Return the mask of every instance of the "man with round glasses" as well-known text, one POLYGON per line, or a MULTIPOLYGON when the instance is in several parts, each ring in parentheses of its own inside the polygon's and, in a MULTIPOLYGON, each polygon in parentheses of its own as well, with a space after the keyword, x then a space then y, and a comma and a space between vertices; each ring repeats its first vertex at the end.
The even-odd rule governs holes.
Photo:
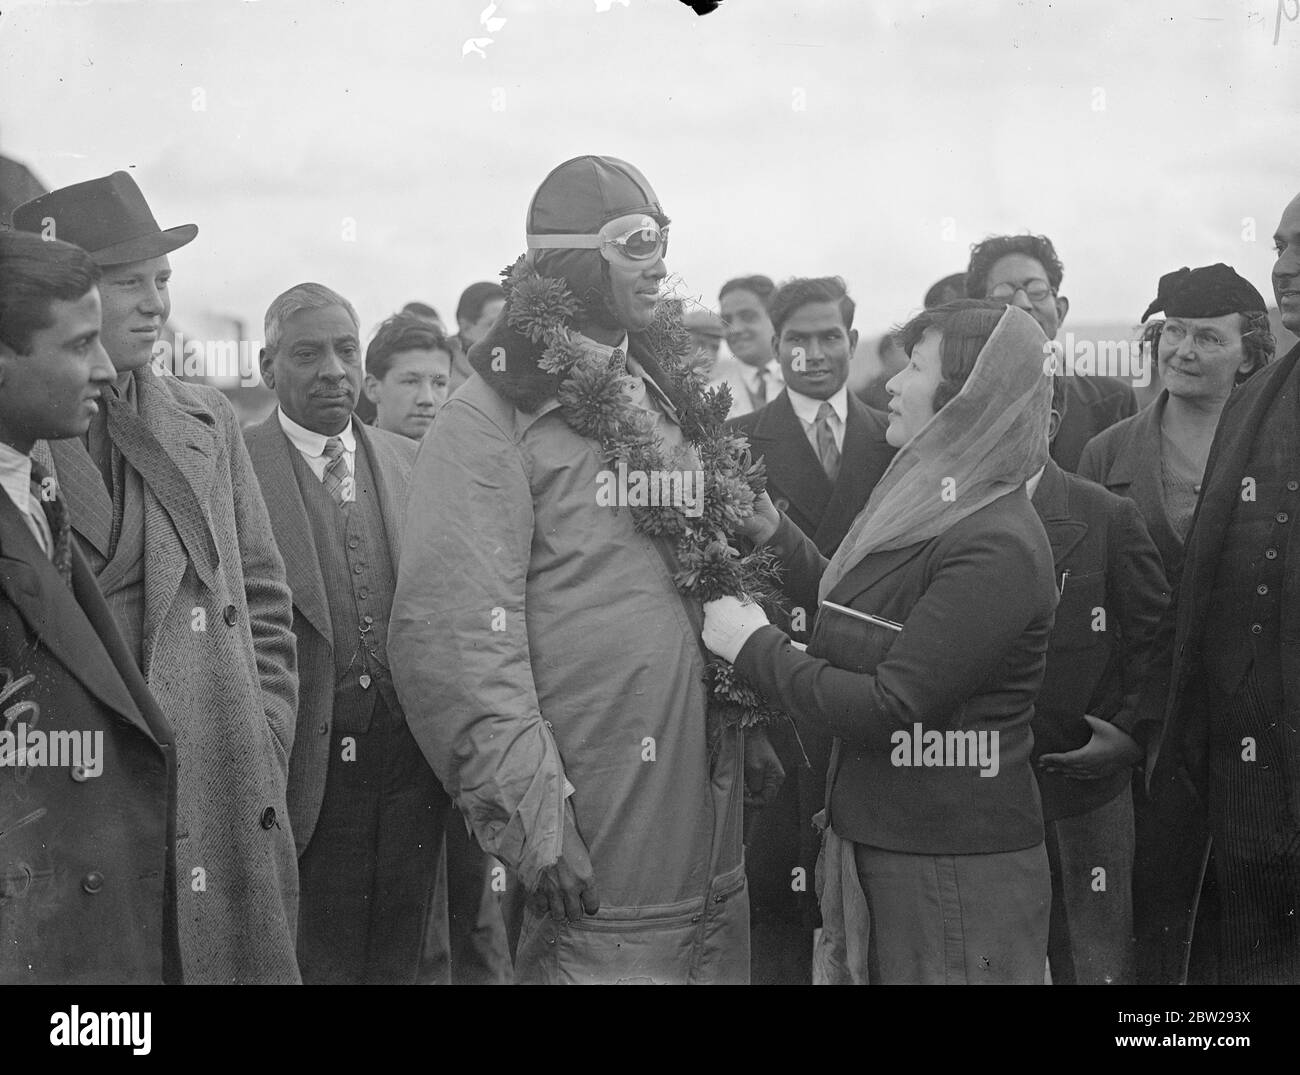
MULTIPOLYGON (((517 983, 745 983, 749 977, 748 899, 743 866, 741 744, 732 729, 710 750, 699 602, 676 589, 673 543, 637 529, 629 505, 614 507, 600 498, 601 476, 621 449, 584 434, 613 412, 658 435, 662 460, 691 472, 702 465, 682 426, 693 398, 668 372, 652 323, 664 278, 668 220, 643 174, 615 157, 585 156, 561 164, 541 183, 526 214, 527 254, 509 271, 506 311, 468 354, 475 373, 442 408, 415 463, 389 641, 395 680, 415 737, 487 851, 505 863, 530 896, 515 955, 517 983), (561 322, 586 371, 598 366, 605 392, 556 367, 554 352, 542 339, 561 322)), ((752 778, 774 797, 781 769, 765 738, 745 736, 752 778)))
MULTIPOLYGON (((992 236, 973 246, 965 280, 966 296, 1008 303, 1022 308, 1036 320, 1050 341, 1055 339, 1069 309, 1069 300, 1059 293, 1064 269, 1051 241, 1046 236, 1025 234, 992 236)), ((1066 471, 1076 472, 1084 446, 1094 435, 1138 411, 1132 387, 1117 378, 1071 376, 1066 379, 1065 409, 1050 456, 1066 471)))

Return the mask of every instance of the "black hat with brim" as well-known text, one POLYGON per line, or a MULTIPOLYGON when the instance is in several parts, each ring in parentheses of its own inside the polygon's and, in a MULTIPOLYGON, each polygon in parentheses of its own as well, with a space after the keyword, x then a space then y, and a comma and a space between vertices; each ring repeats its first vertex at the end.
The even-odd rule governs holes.
POLYGON ((1143 323, 1155 313, 1163 311, 1167 317, 1212 318, 1232 313, 1267 312, 1266 304, 1258 290, 1226 264, 1218 263, 1193 269, 1185 267, 1160 277, 1157 296, 1141 317, 1143 323))
POLYGON ((123 170, 107 176, 61 188, 19 205, 12 213, 13 228, 73 243, 82 247, 99 266, 112 266, 150 259, 169 253, 191 242, 199 231, 195 224, 187 224, 164 230, 159 227, 142 193, 132 177, 123 170))

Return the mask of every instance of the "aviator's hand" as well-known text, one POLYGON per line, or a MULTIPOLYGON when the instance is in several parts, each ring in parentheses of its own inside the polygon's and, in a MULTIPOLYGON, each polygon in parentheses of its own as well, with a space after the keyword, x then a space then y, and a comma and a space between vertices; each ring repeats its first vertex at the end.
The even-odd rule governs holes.
POLYGON ((599 910, 600 900, 588 851, 577 830, 572 806, 566 801, 563 839, 560 858, 556 863, 541 870, 536 884, 528 898, 530 908, 539 916, 550 913, 557 922, 567 918, 571 922, 578 922, 584 914, 593 915, 599 910))
POLYGON ((732 663, 753 632, 770 623, 760 606, 753 603, 743 603, 733 596, 727 596, 704 603, 705 620, 701 639, 710 651, 732 663))
POLYGON ((1082 747, 1068 752, 1043 755, 1038 763, 1044 772, 1060 773, 1075 779, 1088 780, 1102 779, 1122 770, 1128 769, 1143 757, 1143 749, 1129 735, 1109 722, 1085 714, 1084 718, 1093 732, 1089 742, 1082 747))
POLYGON ((776 797, 785 779, 785 770, 766 734, 760 727, 746 730, 744 740, 744 757, 745 787, 744 806, 762 807, 771 803, 776 797))
POLYGON ((754 501, 754 515, 739 526, 740 533, 756 545, 765 544, 774 534, 780 524, 780 516, 765 489, 754 501))

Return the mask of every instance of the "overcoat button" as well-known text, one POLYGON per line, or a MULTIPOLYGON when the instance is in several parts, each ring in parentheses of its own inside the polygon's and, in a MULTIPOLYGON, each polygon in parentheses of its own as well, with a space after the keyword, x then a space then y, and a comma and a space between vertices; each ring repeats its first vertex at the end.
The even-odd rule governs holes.
POLYGON ((268 806, 263 811, 260 819, 260 823, 263 828, 268 830, 276 826, 277 822, 277 815, 274 807, 268 806))
POLYGON ((1300 490, 1300 481, 1294 479, 1287 481, 1286 486, 1287 490, 1293 492, 1300 490))
POLYGON ((773 502, 776 509, 780 511, 784 511, 788 509, 789 505, 789 500, 783 497, 779 497, 773 502))
POLYGON ((70 773, 72 780, 76 782, 84 782, 89 779, 89 773, 87 768, 83 765, 76 765, 71 768, 70 773))
POLYGON ((1275 548, 1269 548, 1265 550, 1265 558, 1271 560, 1276 559, 1278 553, 1275 548))
POLYGON ((236 608, 233 604, 226 606, 223 612, 223 616, 225 623, 229 626, 234 626, 237 621, 237 612, 236 608))
POLYGON ((1267 595, 1268 591, 1268 586, 1262 583, 1257 586, 1257 594, 1261 596, 1267 595))
POLYGON ((84 891, 89 894, 94 894, 99 892, 103 888, 104 882, 104 878, 102 874, 97 871, 91 871, 85 875, 82 882, 82 886, 84 891))
POLYGON ((1276 521, 1280 524, 1288 523, 1289 517, 1288 512, 1282 511, 1276 514, 1275 517, 1276 521))
POLYGON ((1263 629, 1262 624, 1256 623, 1251 625, 1250 632, 1254 635, 1258 635, 1262 634, 1263 629))

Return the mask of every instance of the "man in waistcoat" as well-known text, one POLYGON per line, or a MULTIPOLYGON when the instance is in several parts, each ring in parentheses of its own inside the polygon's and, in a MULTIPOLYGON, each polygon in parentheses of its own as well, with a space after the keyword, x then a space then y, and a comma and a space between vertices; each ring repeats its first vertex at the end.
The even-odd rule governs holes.
POLYGON ((303 283, 283 292, 268 308, 260 365, 264 382, 276 392, 279 406, 264 423, 246 432, 247 444, 287 566, 293 601, 301 685, 294 750, 290 758, 288 804, 299 856, 301 897, 298 956, 304 983, 415 983, 442 841, 448 799, 412 737, 393 687, 386 642, 400 547, 402 512, 417 444, 408 438, 352 420, 363 374, 358 316, 348 300, 318 283, 303 283))

